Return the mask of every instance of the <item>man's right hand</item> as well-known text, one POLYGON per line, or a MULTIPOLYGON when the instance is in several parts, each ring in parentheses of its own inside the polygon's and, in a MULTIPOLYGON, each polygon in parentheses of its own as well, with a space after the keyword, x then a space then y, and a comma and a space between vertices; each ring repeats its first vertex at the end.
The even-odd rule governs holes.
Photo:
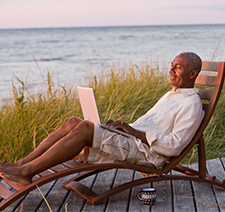
POLYGON ((105 123, 105 124, 111 126, 114 122, 114 121, 110 119, 106 122, 105 123))

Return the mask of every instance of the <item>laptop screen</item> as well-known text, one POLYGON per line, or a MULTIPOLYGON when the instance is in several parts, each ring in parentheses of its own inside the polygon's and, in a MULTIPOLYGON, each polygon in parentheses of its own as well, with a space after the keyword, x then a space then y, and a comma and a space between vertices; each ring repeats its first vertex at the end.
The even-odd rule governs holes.
POLYGON ((91 121, 96 124, 101 124, 99 115, 97 106, 95 97, 94 92, 92 88, 82 87, 77 87, 78 94, 82 110, 83 114, 85 120, 87 120, 91 121))

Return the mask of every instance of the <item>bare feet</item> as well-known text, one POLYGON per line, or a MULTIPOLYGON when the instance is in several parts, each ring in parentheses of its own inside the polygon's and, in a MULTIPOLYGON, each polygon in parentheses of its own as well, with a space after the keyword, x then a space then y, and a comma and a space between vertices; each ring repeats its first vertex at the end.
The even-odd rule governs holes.
POLYGON ((0 164, 0 169, 10 168, 19 166, 19 164, 15 163, 11 163, 13 164, 0 164))
POLYGON ((18 183, 22 185, 27 185, 31 183, 32 181, 31 182, 32 177, 24 176, 22 173, 22 168, 20 167, 12 167, 14 168, 10 167, 12 168, 0 168, 0 175, 3 179, 13 181, 18 183))

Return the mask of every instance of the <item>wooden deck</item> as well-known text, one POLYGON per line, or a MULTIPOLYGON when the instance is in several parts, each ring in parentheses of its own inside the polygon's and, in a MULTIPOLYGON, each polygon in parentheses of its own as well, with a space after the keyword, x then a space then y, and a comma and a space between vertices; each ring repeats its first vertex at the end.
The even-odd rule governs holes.
MULTIPOLYGON (((225 211, 225 191, 216 187, 201 183, 185 181, 165 181, 154 183, 153 185, 149 184, 138 186, 120 193, 110 198, 99 205, 95 206, 92 205, 76 193, 62 188, 61 184, 72 176, 68 176, 40 187, 41 192, 37 189, 31 192, 5 209, 4 212, 21 211, 27 212, 34 211, 50 211, 41 193, 44 195, 50 207, 53 212, 59 211, 62 212, 66 211, 70 212, 75 211, 98 211, 96 212, 107 211, 109 212, 114 211, 129 211, 133 212, 140 211, 149 211, 153 212, 158 211, 169 212, 175 211, 179 212, 188 211, 220 212, 225 211), (144 187, 153 187, 157 189, 157 197, 156 204, 150 208, 142 204, 136 197, 136 193, 144 187)), ((82 180, 85 185, 92 188, 96 193, 100 193, 123 182, 142 177, 141 173, 130 170, 117 170, 113 169, 88 178, 84 180, 82 180)), ((210 175, 214 175, 221 180, 225 178, 225 158, 220 159, 215 159, 207 161, 207 170, 210 175)), ((189 167, 196 167, 195 163, 189 167)))

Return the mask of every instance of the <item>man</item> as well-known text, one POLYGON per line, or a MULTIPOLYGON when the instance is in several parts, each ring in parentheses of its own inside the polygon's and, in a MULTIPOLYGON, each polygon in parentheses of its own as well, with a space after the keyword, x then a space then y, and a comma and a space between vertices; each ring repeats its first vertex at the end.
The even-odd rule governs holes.
POLYGON ((0 165, 0 174, 3 178, 7 178, 22 184, 29 184, 34 175, 53 166, 73 158, 86 146, 92 146, 88 159, 89 163, 118 162, 122 162, 147 165, 154 165, 158 168, 163 166, 172 156, 178 156, 191 140, 199 126, 203 117, 202 103, 197 93, 197 89, 194 88, 194 82, 201 69, 201 59, 197 54, 190 52, 180 54, 172 61, 170 71, 170 82, 173 87, 173 89, 167 93, 158 101, 154 107, 132 124, 128 124, 120 121, 115 121, 109 120, 107 124, 124 131, 134 136, 134 138, 128 138, 104 129, 87 120, 83 120, 77 117, 70 118, 64 125, 50 135, 29 155, 23 159, 13 164, 4 164, 0 165))

